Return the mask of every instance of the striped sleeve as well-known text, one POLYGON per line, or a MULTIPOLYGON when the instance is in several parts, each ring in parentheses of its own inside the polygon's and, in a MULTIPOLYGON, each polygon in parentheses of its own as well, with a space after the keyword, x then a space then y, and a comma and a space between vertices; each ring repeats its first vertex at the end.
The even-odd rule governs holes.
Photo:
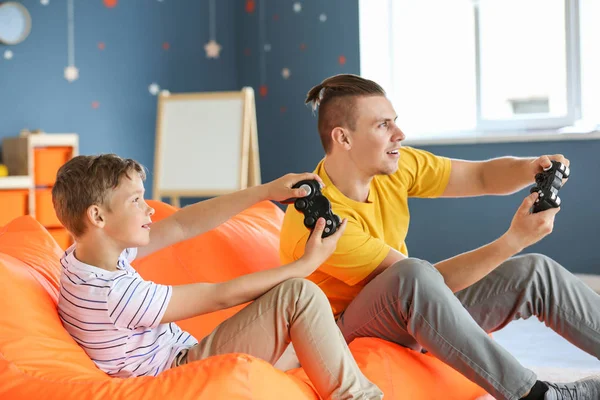
POLYGON ((155 328, 159 325, 172 295, 172 286, 160 285, 150 281, 145 281, 138 275, 133 276, 127 275, 115 280, 109 293, 108 298, 108 311, 110 319, 116 327, 131 330, 141 327, 155 328))

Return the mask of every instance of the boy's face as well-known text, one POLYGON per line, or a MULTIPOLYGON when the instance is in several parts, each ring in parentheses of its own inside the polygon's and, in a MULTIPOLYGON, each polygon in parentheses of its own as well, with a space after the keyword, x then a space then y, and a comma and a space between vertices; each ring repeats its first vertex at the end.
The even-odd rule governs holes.
POLYGON ((384 96, 364 96, 356 99, 356 128, 353 133, 352 157, 357 165, 367 174, 371 176, 393 174, 397 169, 400 156, 399 152, 401 141, 405 139, 405 135, 396 124, 396 113, 390 101, 384 96))
POLYGON ((104 231, 110 238, 126 248, 131 247, 141 247, 147 245, 150 240, 150 231, 151 217, 154 213, 154 209, 149 206, 144 200, 144 188, 143 181, 137 173, 133 172, 129 172, 130 179, 125 176, 122 177, 117 188, 114 189, 108 201, 110 206, 110 210, 104 210, 105 222, 104 227, 104 231))

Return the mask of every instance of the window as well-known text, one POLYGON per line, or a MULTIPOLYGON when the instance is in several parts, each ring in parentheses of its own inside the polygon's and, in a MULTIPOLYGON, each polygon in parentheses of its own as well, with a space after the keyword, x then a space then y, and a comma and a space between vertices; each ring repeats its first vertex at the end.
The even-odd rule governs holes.
POLYGON ((586 121, 600 122, 600 60, 596 37, 600 37, 600 25, 593 23, 600 18, 600 0, 360 0, 361 74, 383 85, 394 105, 402 128, 413 137, 489 134, 505 131, 520 132, 527 130, 554 130, 586 121))

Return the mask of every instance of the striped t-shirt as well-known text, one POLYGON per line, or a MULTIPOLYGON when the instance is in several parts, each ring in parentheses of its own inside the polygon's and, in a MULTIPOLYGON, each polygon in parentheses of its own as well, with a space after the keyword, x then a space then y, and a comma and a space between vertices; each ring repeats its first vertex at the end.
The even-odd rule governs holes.
POLYGON ((172 287, 144 280, 130 265, 137 253, 137 248, 127 249, 119 256, 116 271, 109 271, 83 263, 75 258, 75 247, 71 246, 61 259, 62 269, 60 280, 61 285, 58 306, 59 315, 65 328, 101 370, 114 377, 154 376, 169 368, 178 352, 197 343, 196 339, 173 323, 160 324, 172 294, 172 287))

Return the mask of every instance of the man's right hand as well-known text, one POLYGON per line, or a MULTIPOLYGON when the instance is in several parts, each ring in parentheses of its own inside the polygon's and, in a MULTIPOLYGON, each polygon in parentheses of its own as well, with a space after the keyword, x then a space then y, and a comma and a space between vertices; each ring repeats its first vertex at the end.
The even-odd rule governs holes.
POLYGON ((338 242, 346 227, 347 221, 346 217, 343 219, 337 231, 332 235, 326 238, 322 238, 323 231, 325 227, 325 219, 321 217, 318 220, 306 243, 305 250, 298 267, 302 269, 301 273, 305 276, 309 275, 328 259, 335 250, 338 242))
POLYGON ((538 197, 538 193, 535 192, 526 197, 517 211, 514 216, 510 227, 505 235, 512 247, 513 245, 517 253, 528 247, 536 243, 546 236, 551 233, 553 229, 555 216, 560 210, 560 208, 553 208, 537 213, 531 213, 530 211, 538 197))

